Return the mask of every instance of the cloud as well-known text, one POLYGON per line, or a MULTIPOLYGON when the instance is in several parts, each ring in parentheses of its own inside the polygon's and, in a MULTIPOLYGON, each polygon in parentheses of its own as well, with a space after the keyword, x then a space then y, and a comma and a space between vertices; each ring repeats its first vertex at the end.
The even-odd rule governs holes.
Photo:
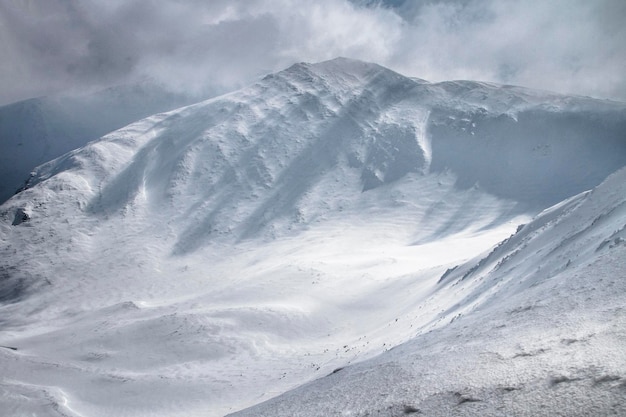
POLYGON ((314 2, 287 0, 186 0, 170 1, 144 0, 48 0, 44 2, 30 2, 23 0, 0 0, 0 49, 3 59, 0 69, 0 104, 28 97, 70 90, 82 91, 111 85, 149 80, 175 91, 205 95, 237 88, 265 73, 278 70, 298 61, 316 62, 342 55, 377 62, 409 75, 436 81, 447 79, 476 79, 525 85, 538 88, 626 100, 626 82, 622 74, 626 64, 623 46, 626 42, 626 3, 621 0, 555 0, 551 1, 441 0, 410 1, 396 0, 321 0, 314 2))
POLYGON ((402 7, 409 21, 402 38, 405 44, 391 61, 404 71, 417 72, 427 79, 470 78, 517 84, 550 90, 624 99, 626 98, 626 81, 619 68, 626 68, 626 54, 622 50, 626 40, 626 28, 622 23, 626 17, 626 3, 620 0, 580 1, 573 0, 533 1, 466 1, 421 2, 418 8, 406 8, 406 2, 402 7))

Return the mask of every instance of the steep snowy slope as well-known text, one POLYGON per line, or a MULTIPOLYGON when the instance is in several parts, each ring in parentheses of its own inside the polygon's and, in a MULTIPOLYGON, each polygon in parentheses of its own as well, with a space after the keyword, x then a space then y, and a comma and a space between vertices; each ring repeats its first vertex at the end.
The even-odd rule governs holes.
POLYGON ((444 271, 483 253, 545 207, 595 186, 626 163, 626 107, 619 103, 554 95, 512 87, 470 82, 431 83, 407 78, 377 65, 342 59, 316 64, 298 64, 235 93, 139 121, 37 168, 28 188, 0 206, 0 325, 0 370, 3 393, 0 402, 17 415, 33 412, 67 415, 221 415, 253 405, 353 362, 369 358, 449 319, 462 296, 482 301, 479 294, 441 290, 455 275, 437 284, 444 271))
POLYGON ((457 303, 441 314, 441 321, 419 331, 414 339, 376 358, 344 369, 234 416, 395 416, 412 414, 433 416, 474 415, 488 416, 517 415, 617 416, 626 414, 626 353, 624 349, 626 336, 626 168, 609 178, 595 190, 581 194, 547 210, 499 245, 485 258, 462 265, 443 278, 431 298, 423 304, 440 303, 437 298, 453 298, 457 303))
POLYGON ((34 168, 39 165, 64 154, 121 127, 155 113, 174 109, 183 105, 192 103, 191 99, 171 94, 152 86, 120 86, 95 93, 78 96, 63 96, 36 98, 7 105, 0 107, 0 202, 6 201, 19 189, 24 186, 34 168))

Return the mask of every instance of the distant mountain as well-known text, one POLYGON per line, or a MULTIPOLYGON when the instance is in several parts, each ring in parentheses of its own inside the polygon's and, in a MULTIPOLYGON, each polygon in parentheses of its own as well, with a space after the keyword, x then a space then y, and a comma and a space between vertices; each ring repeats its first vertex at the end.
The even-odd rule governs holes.
MULTIPOLYGON (((511 357, 557 348, 537 342, 545 335, 563 339, 567 354, 577 355, 577 341, 590 340, 582 327, 569 327, 574 334, 548 333, 557 307, 534 308, 569 303, 568 290, 586 273, 605 274, 597 258, 606 252, 613 275, 622 273, 621 252, 621 172, 592 193, 586 192, 626 165, 626 104, 470 81, 431 83, 402 75, 375 64, 341 58, 316 64, 299 63, 236 92, 140 120, 37 167, 22 191, 0 206, 0 373, 4 376, 0 404, 17 414, 57 412, 69 415, 222 415, 251 406, 327 375, 333 375, 253 410, 263 415, 333 415, 320 406, 326 396, 337 411, 342 409, 339 391, 342 375, 369 383, 359 372, 372 372, 379 386, 397 387, 403 375, 437 379, 432 391, 419 391, 420 398, 456 398, 457 405, 484 398, 455 384, 454 365, 444 353, 459 334, 460 351, 483 359, 481 379, 497 369, 503 393, 531 380, 514 378, 511 357), (412 374, 407 363, 376 368, 346 367, 406 343, 399 351, 426 370, 412 374), (527 321, 514 319, 517 309, 534 313, 527 321), (292 401, 300 395, 311 408, 305 411, 292 401), (489 342, 494 331, 492 351, 471 348, 489 342), (412 352, 423 350, 427 361, 420 363, 412 352)), ((377 396, 373 388, 350 386, 345 409, 356 415, 392 415, 413 412, 407 396, 377 396)), ((568 374, 553 355, 535 366, 554 373, 555 386, 578 375, 568 374)), ((596 376, 622 382, 619 361, 596 376)), ((580 301, 563 308, 564 312, 586 311, 580 301)), ((612 294, 607 280, 597 294, 612 294)), ((595 341, 605 342, 615 335, 610 332, 595 341)), ((578 361, 577 365, 599 366, 594 362, 578 361)), ((458 379, 471 388, 474 380, 458 379)), ((483 378, 474 386, 487 389, 483 378)))
POLYGON ((192 99, 166 92, 156 87, 144 85, 145 86, 122 86, 111 88, 94 93, 74 96, 55 96, 29 99, 0 107, 0 201, 4 202, 24 186, 35 167, 100 137, 105 134, 152 114, 176 108, 190 103, 192 99))

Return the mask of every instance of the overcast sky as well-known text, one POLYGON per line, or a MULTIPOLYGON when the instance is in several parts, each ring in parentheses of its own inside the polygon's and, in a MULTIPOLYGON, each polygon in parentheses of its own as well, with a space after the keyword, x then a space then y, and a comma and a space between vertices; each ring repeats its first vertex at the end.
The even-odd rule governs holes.
POLYGON ((0 104, 68 90, 78 91, 146 80, 164 85, 175 91, 205 93, 230 90, 254 81, 259 75, 282 69, 298 61, 314 62, 344 56, 376 62, 405 74, 433 81, 456 79, 484 80, 626 101, 626 0, 385 0, 315 0, 0 0, 0 104))

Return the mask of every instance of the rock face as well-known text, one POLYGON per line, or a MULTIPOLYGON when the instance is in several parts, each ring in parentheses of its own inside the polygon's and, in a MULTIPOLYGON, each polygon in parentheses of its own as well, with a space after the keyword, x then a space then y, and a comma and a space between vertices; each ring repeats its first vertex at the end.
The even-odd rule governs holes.
MULTIPOLYGON (((138 121, 34 169, 27 188, 0 206, 0 322, 4 331, 0 344, 19 350, 0 349, 0 373, 6 376, 4 403, 17 413, 60 411, 66 414, 106 415, 185 414, 222 415, 257 403, 345 366, 331 378, 356 377, 347 365, 371 357, 418 336, 410 346, 444 346, 463 322, 470 329, 465 342, 481 344, 487 336, 474 326, 473 311, 492 306, 497 314, 522 307, 535 296, 536 268, 557 277, 561 268, 576 272, 585 267, 572 251, 561 252, 560 242, 579 242, 575 219, 554 235, 538 233, 549 227, 552 213, 562 220, 583 201, 596 201, 584 194, 626 163, 626 108, 624 104, 468 81, 432 83, 403 76, 378 65, 341 58, 317 64, 297 64, 236 92, 138 121), (492 251, 491 247, 554 203, 560 203, 492 251), (506 271, 515 264, 513 277, 529 284, 517 287, 494 271, 506 271)), ((435 394, 465 408, 478 405, 482 396, 449 386, 453 374, 445 373, 435 394)), ((602 229, 587 260, 622 249, 623 234, 602 229)), ((397 402, 391 410, 424 409, 428 403, 397 402)), ((541 302, 567 301, 549 290, 541 302)), ((520 327, 520 343, 524 344, 532 329, 520 327)), ((522 322, 511 321, 510 341, 522 322)), ((367 413, 382 403, 374 402, 358 412, 367 413)), ((317 399, 307 396, 313 416, 317 399)), ((623 230, 614 216, 608 226, 623 230)), ((269 405, 266 415, 282 415, 269 405)), ((350 388, 374 399, 372 392, 350 388)))

